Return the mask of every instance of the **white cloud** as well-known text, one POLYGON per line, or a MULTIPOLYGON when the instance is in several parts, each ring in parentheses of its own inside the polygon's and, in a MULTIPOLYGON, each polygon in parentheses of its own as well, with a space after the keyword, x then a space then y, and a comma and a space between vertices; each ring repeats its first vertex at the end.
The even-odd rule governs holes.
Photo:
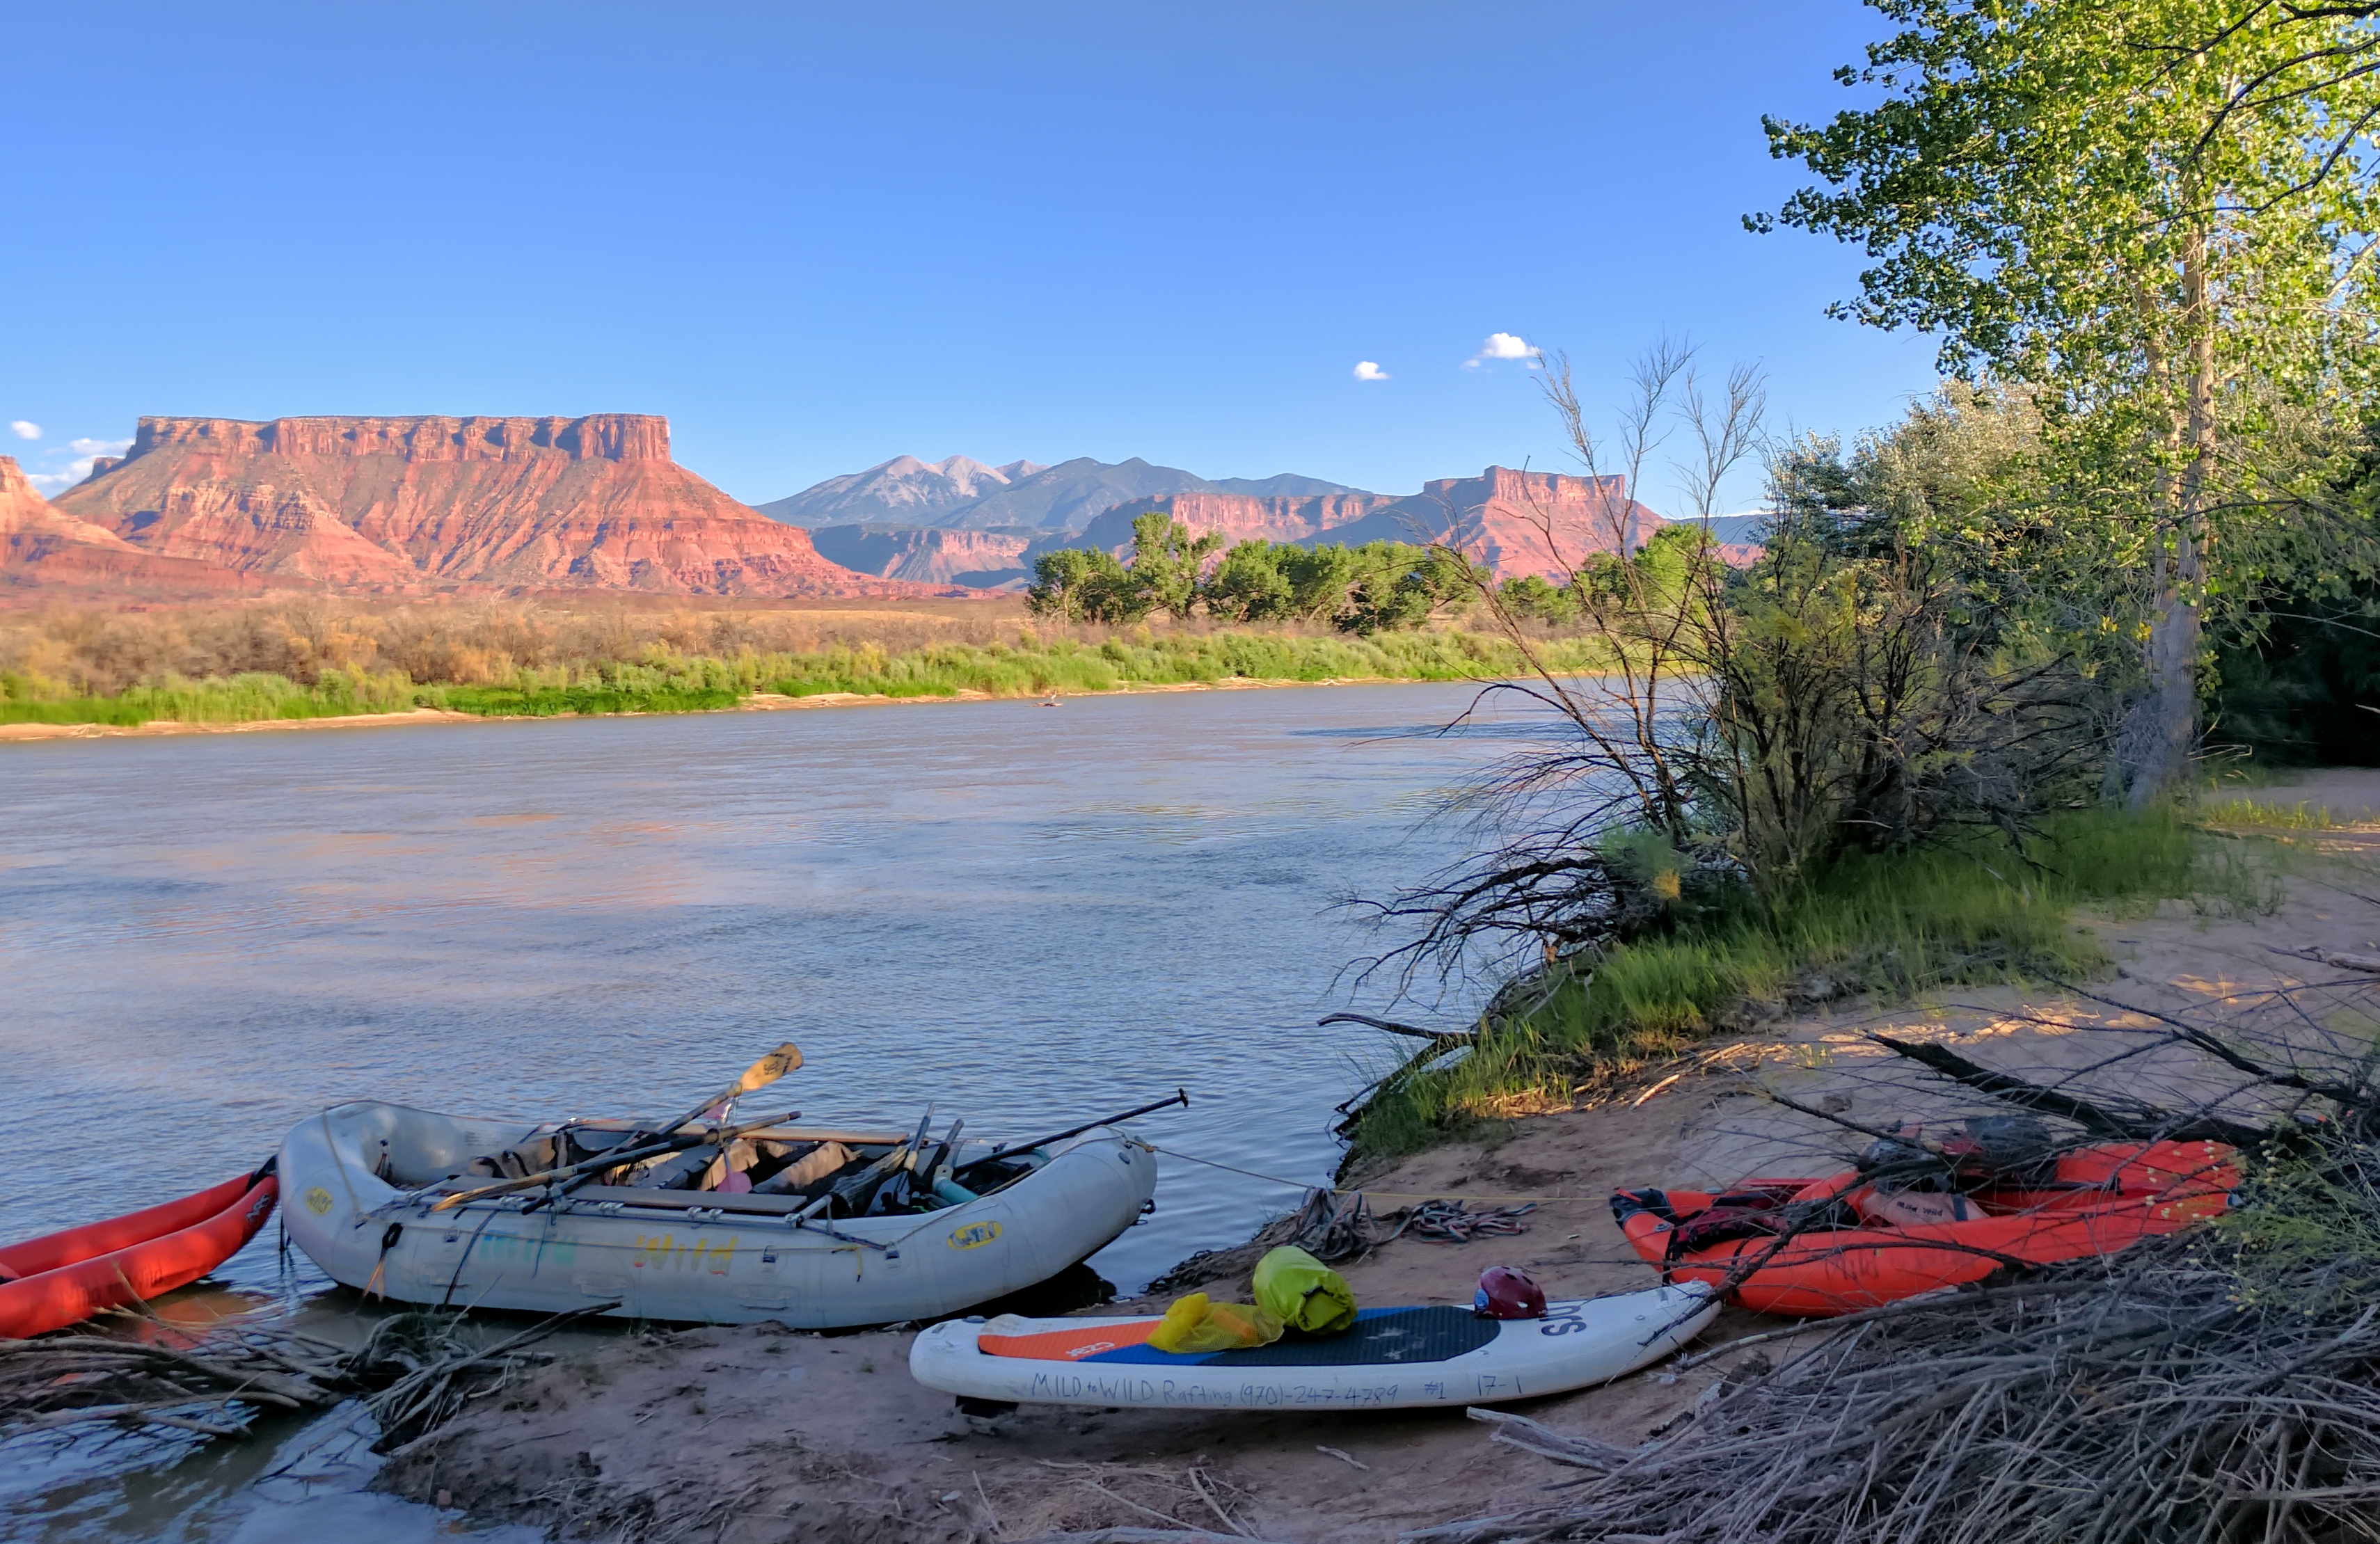
POLYGON ((1488 336, 1476 355, 1465 363, 1466 368, 1476 369, 1483 361, 1512 360, 1534 360, 1536 349, 1519 335, 1498 331, 1488 336))
POLYGON ((1353 372, 1354 379, 1360 382, 1388 381, 1393 378, 1382 370, 1376 361, 1361 360, 1355 366, 1353 372))
POLYGON ((14 420, 9 425, 10 430, 20 439, 31 441, 41 439, 42 432, 38 424, 26 420, 14 420))
POLYGON ((79 438, 69 442, 69 448, 79 454, 70 460, 59 462, 60 450, 53 449, 41 453, 41 458, 55 469, 26 471, 27 480, 46 496, 80 483, 91 476, 95 457, 101 456, 119 456, 130 447, 131 440, 101 440, 79 438))

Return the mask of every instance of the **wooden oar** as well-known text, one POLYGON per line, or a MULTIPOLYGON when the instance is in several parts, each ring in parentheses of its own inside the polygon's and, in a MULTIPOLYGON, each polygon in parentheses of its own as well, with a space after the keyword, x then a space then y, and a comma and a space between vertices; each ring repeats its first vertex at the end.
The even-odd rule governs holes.
POLYGON ((792 1111, 765 1119, 722 1129, 672 1136, 634 1149, 614 1149, 569 1166, 497 1183, 443 1197, 429 1209, 433 1214, 476 1200, 560 1182, 577 1182, 613 1167, 671 1152, 718 1142, 722 1145, 748 1133, 796 1118, 801 1112, 792 1111))
MULTIPOLYGON (((769 1086, 803 1064, 802 1053, 794 1042, 786 1041, 754 1063, 727 1089, 704 1100, 684 1115, 662 1125, 657 1131, 632 1130, 624 1140, 624 1147, 649 1137, 667 1137, 715 1107, 722 1107, 744 1094, 769 1086)), ((530 1205, 531 1212, 565 1197, 589 1181, 603 1165, 599 1165, 571 1177, 551 1195, 530 1205)))
POLYGON ((803 1064, 803 1056, 797 1046, 786 1041, 753 1064, 724 1091, 702 1101, 686 1114, 663 1125, 651 1135, 663 1136, 698 1118, 715 1106, 721 1106, 745 1094, 771 1085, 803 1064))

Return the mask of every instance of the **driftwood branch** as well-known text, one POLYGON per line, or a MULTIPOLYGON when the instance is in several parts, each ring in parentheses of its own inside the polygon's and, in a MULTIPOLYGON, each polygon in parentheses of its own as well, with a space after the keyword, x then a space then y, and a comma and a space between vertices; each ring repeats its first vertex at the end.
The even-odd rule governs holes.
POLYGON ((419 1436, 443 1423, 471 1395, 512 1375, 537 1340, 605 1305, 550 1319, 490 1346, 475 1347, 460 1333, 461 1315, 418 1312, 383 1319, 363 1346, 347 1352, 310 1338, 249 1328, 225 1331, 198 1340, 135 1316, 123 1316, 144 1339, 81 1332, 0 1343, 0 1437, 85 1425, 152 1426, 225 1438, 245 1434, 249 1419, 258 1409, 318 1410, 360 1396, 381 1427, 382 1447, 419 1436))
POLYGON ((1439 1031, 1350 1012, 1338 1012, 1318 1019, 1318 1027, 1343 1023, 1354 1023, 1394 1034, 1437 1042, 1463 1042, 1472 1039, 1471 1031, 1439 1031))
POLYGON ((2096 1103, 1985 1067, 1941 1045, 1907 1041, 1879 1033, 1868 1036, 1871 1040, 1946 1077, 2026 1110, 2067 1120, 2102 1137, 2136 1140, 2214 1140, 2240 1147, 2260 1144, 2267 1134, 2265 1129, 2207 1114, 2179 1116, 2145 1105, 2130 1116, 2114 1112, 2096 1103))

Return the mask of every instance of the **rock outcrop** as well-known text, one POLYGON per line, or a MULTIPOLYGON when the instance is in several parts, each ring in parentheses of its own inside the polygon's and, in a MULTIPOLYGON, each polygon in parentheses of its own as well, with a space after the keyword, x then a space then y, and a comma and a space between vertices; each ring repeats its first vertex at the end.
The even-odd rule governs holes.
POLYGON ((352 591, 394 593, 461 587, 526 590, 594 588, 689 594, 783 596, 917 593, 916 587, 856 574, 818 555, 807 533, 767 518, 673 462, 664 418, 604 413, 577 419, 494 417, 300 418, 261 422, 196 418, 142 418, 130 454, 60 496, 53 507, 111 534, 140 553, 200 562, 261 578, 352 591))
POLYGON ((33 488, 13 457, 0 456, 0 588, 19 590, 111 589, 185 595, 216 594, 260 588, 259 582, 214 565, 145 552, 106 529, 54 506, 33 488))
POLYGON ((1318 538, 1398 502, 1393 496, 1361 492, 1293 497, 1269 497, 1208 492, 1182 492, 1120 505, 1093 520, 1078 537, 1062 544, 1105 548, 1122 556, 1131 552, 1134 521, 1143 513, 1162 513, 1197 535, 1219 532, 1228 545, 1253 539, 1292 543, 1318 538))
POLYGON ((910 526, 860 524, 814 529, 809 532, 819 553, 830 560, 860 573, 921 584, 991 589, 1015 585, 1029 577, 1025 559, 1031 534, 910 526))
POLYGON ((1305 545, 1390 541, 1419 545, 1440 541, 1456 546, 1505 577, 1530 575, 1560 578, 1590 554, 1617 551, 1625 519, 1631 546, 1640 545, 1664 521, 1645 505, 1621 497, 1620 478, 1592 479, 1491 467, 1476 478, 1434 480, 1418 494, 1402 497, 1365 493, 1270 498, 1202 492, 1169 494, 1121 504, 1092 521, 1079 536, 1046 538, 1026 553, 1027 560, 1057 546, 1100 547, 1123 556, 1131 553, 1134 519, 1145 512, 1164 513, 1196 534, 1221 533, 1227 545, 1256 539, 1305 545))
POLYGON ((1623 496, 1624 480, 1616 477, 1588 478, 1489 467, 1477 478, 1427 481, 1419 494, 1389 502, 1319 537, 1301 540, 1358 544, 1378 541, 1453 545, 1504 578, 1530 575, 1559 580, 1592 554, 1619 551, 1624 530, 1631 547, 1639 545, 1665 522, 1650 507, 1623 496))

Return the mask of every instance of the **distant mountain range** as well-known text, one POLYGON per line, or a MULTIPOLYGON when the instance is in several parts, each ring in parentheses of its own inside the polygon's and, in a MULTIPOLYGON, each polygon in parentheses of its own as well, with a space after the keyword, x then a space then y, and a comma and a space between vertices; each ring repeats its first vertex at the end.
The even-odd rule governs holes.
MULTIPOLYGON (((671 459, 667 420, 640 414, 598 414, 577 419, 507 417, 297 418, 261 422, 205 418, 142 418, 128 456, 97 459, 88 480, 44 501, 11 459, 0 456, 0 592, 103 590, 141 597, 304 590, 397 595, 498 590, 529 593, 589 589, 752 597, 957 595, 1023 587, 1038 555, 1065 545, 1130 552, 1135 517, 1150 511, 1229 542, 1446 541, 1505 574, 1564 575, 1585 553, 1614 549, 1625 526, 1640 540, 1662 523, 1655 512, 1621 495, 1619 481, 1490 468, 1475 478, 1435 480, 1410 496, 1378 494, 1300 476, 1211 480, 1139 460, 990 466, 958 456, 932 464, 904 456, 757 509, 739 504, 671 459)), ((1711 522, 1719 541, 1748 556, 1765 517, 1734 514, 1711 522)))
POLYGON ((1178 468, 1157 466, 1136 457, 1114 465, 1082 456, 1050 467, 1021 460, 996 468, 959 455, 931 464, 905 455, 863 471, 828 480, 800 492, 755 506, 776 520, 808 529, 852 525, 899 525, 948 529, 1014 530, 1036 536, 1082 529, 1100 515, 1124 503, 1182 493, 1203 492, 1269 498, 1365 493, 1363 490, 1290 473, 1263 479, 1208 480, 1178 468))

